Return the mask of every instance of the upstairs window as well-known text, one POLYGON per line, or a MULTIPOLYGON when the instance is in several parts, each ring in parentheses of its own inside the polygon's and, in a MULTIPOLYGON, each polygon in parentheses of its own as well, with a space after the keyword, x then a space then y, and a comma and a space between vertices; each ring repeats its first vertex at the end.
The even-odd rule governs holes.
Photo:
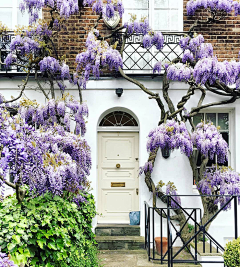
POLYGON ((19 8, 19 3, 20 5, 21 0, 0 0, 0 18, 1 22, 7 26, 10 30, 12 30, 18 25, 25 26, 29 25, 29 16, 27 12, 26 11, 23 15, 21 12, 19 8))
POLYGON ((130 21, 130 14, 135 14, 139 20, 143 17, 147 17, 151 26, 154 31, 170 31, 174 32, 179 31, 183 31, 183 0, 123 0, 125 11, 123 18, 123 23, 130 21))

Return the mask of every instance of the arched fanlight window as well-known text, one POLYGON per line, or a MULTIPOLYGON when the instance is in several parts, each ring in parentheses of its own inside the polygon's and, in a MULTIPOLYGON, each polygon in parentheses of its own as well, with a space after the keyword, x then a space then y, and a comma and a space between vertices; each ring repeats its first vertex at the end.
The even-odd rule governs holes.
POLYGON ((114 111, 104 116, 99 125, 104 127, 129 126, 134 127, 132 126, 138 127, 138 124, 136 120, 133 116, 126 112, 122 111, 114 111))

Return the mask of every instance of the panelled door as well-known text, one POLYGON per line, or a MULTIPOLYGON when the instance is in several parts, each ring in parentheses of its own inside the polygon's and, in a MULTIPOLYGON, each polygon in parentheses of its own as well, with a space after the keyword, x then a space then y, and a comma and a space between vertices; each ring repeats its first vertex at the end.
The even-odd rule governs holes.
POLYGON ((129 223, 129 212, 139 210, 139 201, 138 188, 139 186, 138 171, 139 166, 138 161, 139 154, 138 147, 138 133, 132 132, 126 133, 118 132, 100 132, 98 136, 98 185, 99 189, 98 194, 98 213, 100 214, 98 217, 98 223, 129 223))

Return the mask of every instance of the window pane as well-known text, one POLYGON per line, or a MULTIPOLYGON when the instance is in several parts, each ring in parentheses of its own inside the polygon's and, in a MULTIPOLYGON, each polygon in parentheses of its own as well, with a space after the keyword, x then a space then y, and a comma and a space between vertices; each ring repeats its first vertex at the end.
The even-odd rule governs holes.
POLYGON ((169 6, 172 10, 173 7, 174 9, 179 7, 179 5, 178 1, 174 0, 169 0, 169 6))
POLYGON ((124 0, 122 1, 124 5, 125 10, 126 9, 131 8, 131 9, 135 9, 139 8, 144 9, 148 9, 148 0, 124 0))
POLYGON ((222 127, 219 129, 221 130, 228 130, 229 128, 229 114, 227 113, 218 113, 218 126, 222 127))
POLYGON ((154 0, 154 8, 168 8, 169 6, 168 7, 169 3, 169 0, 154 0))
POLYGON ((200 120, 204 120, 204 114, 202 113, 200 113, 196 115, 193 117, 193 122, 195 126, 199 123, 202 121, 200 120))
POLYGON ((169 30, 169 20, 168 15, 169 17, 168 13, 169 14, 168 10, 155 10, 154 13, 154 30, 160 30, 164 31, 169 30))
POLYGON ((178 17, 179 15, 178 10, 171 10, 170 13, 170 23, 171 21, 170 25, 171 25, 169 30, 173 31, 177 31, 179 27, 178 23, 179 25, 178 17))
POLYGON ((23 15, 22 13, 18 8, 17 21, 18 25, 24 26, 28 26, 29 24, 29 14, 26 12, 25 11, 23 15))
POLYGON ((216 113, 206 113, 206 122, 207 122, 211 121, 216 127, 216 113))
POLYGON ((6 1, 4 0, 0 0, 0 6, 3 7, 12 7, 13 3, 12 4, 12 0, 8 0, 6 1))
POLYGON ((123 22, 128 22, 130 21, 130 17, 131 17, 129 13, 131 13, 137 15, 137 20, 140 20, 142 16, 143 17, 147 17, 148 19, 148 10, 125 10, 123 17, 123 22))
POLYGON ((0 16, 2 23, 6 25, 8 28, 12 29, 12 8, 0 8, 0 16))

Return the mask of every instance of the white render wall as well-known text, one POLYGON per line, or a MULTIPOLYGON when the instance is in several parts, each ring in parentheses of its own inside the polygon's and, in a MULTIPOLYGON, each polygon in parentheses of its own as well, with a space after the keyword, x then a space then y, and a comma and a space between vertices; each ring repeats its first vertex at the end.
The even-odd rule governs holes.
MULTIPOLYGON (((139 165, 142 166, 148 158, 148 154, 146 148, 147 136, 150 130, 157 126, 160 116, 160 111, 155 100, 150 100, 146 94, 140 90, 133 84, 121 78, 115 79, 108 79, 92 80, 87 84, 87 88, 83 93, 83 98, 88 105, 90 114, 88 119, 86 139, 91 147, 92 151, 92 168, 90 176, 92 182, 93 192, 97 203, 97 188, 98 184, 97 161, 97 127, 102 114, 107 110, 117 107, 125 108, 131 110, 136 116, 140 124, 139 141, 139 165), (115 93, 115 88, 123 88, 123 95, 119 98, 115 93)), ((162 179, 164 182, 173 181, 177 187, 179 194, 194 194, 192 183, 192 174, 188 159, 178 151, 173 151, 169 159, 165 159, 159 154, 156 161, 154 171, 152 176, 155 183, 162 179)), ((217 108, 217 110, 232 110, 232 127, 231 132, 233 145, 236 149, 232 151, 232 158, 231 165, 240 173, 240 101, 229 105, 217 108)), ((233 212, 229 211, 219 215, 210 228, 210 233, 221 242, 224 246, 227 240, 234 237, 233 212)), ((139 178, 139 187, 141 218, 141 235, 144 235, 144 201, 147 201, 152 207, 152 198, 144 181, 144 175, 139 178)), ((21 83, 21 79, 13 78, 11 79, 5 78, 0 80, 0 91, 7 99, 19 92, 17 85, 21 83)), ((170 96, 176 104, 186 92, 187 84, 176 82, 171 82, 169 92, 170 96)), ((151 78, 139 78, 147 88, 157 92, 162 96, 160 89, 162 85, 160 78, 151 79, 151 78)), ((201 207, 200 199, 193 197, 181 199, 184 207, 201 207)), ((31 99, 35 99, 40 103, 45 103, 44 99, 40 93, 32 90, 27 90, 25 95, 31 99)), ((186 107, 188 110, 197 105, 199 93, 192 97, 191 101, 186 107)), ((220 100, 220 96, 209 93, 204 103, 220 100)), ((78 91, 72 85, 68 85, 68 92, 78 98, 78 91)), ((33 80, 30 83, 31 87, 37 87, 33 80)), ((97 223, 95 218, 93 225, 95 227, 97 223)), ((158 204, 160 208, 163 205, 159 202, 158 204)), ((240 221, 240 208, 239 210, 239 223, 240 221)))

